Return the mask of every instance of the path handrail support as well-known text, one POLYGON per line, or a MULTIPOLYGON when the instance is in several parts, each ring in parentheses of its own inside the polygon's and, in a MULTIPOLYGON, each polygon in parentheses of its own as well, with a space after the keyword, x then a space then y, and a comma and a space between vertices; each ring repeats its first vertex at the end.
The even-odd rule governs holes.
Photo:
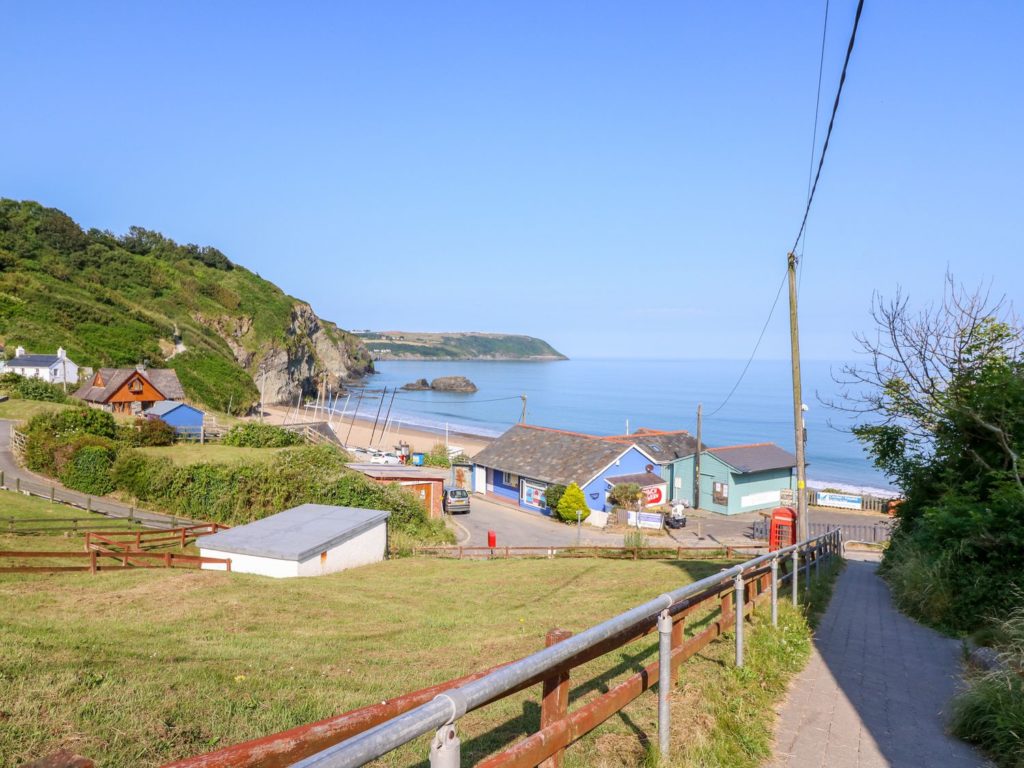
MULTIPOLYGON (((556 670, 574 657, 706 590, 740 579, 745 572, 792 554, 794 563, 792 574, 795 600, 800 552, 805 554, 806 579, 810 579, 810 552, 826 540, 836 540, 840 531, 833 530, 782 549, 762 555, 662 595, 542 650, 446 692, 430 701, 293 764, 297 768, 357 768, 417 738, 454 722, 464 714, 504 696, 526 681, 556 670), (453 717, 452 699, 460 702, 459 712, 453 717)), ((742 664, 742 589, 737 588, 737 662, 742 664)))

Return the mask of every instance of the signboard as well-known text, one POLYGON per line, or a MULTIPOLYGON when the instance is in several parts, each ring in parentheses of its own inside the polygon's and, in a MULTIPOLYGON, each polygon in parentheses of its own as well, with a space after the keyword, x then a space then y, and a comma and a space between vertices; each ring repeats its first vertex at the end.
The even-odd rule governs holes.
MULTIPOLYGON (((639 512, 639 528, 661 529, 663 519, 660 513, 639 512)), ((627 524, 632 527, 637 527, 637 512, 633 511, 627 511, 627 524)))
POLYGON ((644 497, 644 506, 655 506, 663 504, 666 500, 667 484, 660 484, 658 485, 653 485, 642 488, 642 492, 644 497))
POLYGON ((545 494, 545 487, 528 482, 524 480, 521 484, 521 501, 526 505, 538 509, 542 509, 546 507, 545 494))
POLYGON ((779 495, 779 501, 782 506, 792 506, 796 505, 795 492, 792 488, 785 488, 780 490, 779 495))
POLYGON ((863 498, 861 496, 838 493, 817 492, 817 505, 829 507, 860 510, 862 507, 863 498))

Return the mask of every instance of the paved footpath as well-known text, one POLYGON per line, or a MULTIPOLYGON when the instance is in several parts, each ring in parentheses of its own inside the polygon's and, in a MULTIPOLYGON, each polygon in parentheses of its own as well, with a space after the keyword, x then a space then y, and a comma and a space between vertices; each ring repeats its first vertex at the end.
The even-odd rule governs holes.
POLYGON ((944 712, 957 687, 961 654, 960 643, 921 626, 898 611, 891 601, 888 587, 876 573, 876 562, 848 558, 846 567, 837 583, 833 598, 817 630, 811 661, 792 687, 777 725, 775 768, 972 768, 989 765, 973 748, 946 733, 944 712))

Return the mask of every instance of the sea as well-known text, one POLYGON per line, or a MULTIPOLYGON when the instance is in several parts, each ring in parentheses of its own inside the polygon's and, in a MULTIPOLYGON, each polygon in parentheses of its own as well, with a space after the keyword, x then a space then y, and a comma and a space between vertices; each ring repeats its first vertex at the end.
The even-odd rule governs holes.
MULTIPOLYGON (((380 361, 375 364, 379 372, 368 379, 358 406, 358 417, 390 422, 389 431, 404 426, 495 437, 521 419, 525 394, 527 423, 594 434, 622 434, 639 428, 696 430, 696 406, 703 404, 703 443, 718 446, 772 441, 792 452, 794 445, 791 375, 788 361, 754 360, 730 397, 746 361, 718 360, 575 359, 560 361, 380 361), (474 394, 400 390, 402 385, 423 378, 430 380, 442 376, 466 376, 479 388, 474 394)), ((885 495, 893 491, 892 485, 874 466, 849 429, 855 423, 848 412, 827 405, 838 396, 840 388, 832 378, 840 373, 841 363, 805 360, 802 365, 809 485, 885 495)), ((336 412, 354 413, 358 397, 354 395, 335 402, 336 412)))

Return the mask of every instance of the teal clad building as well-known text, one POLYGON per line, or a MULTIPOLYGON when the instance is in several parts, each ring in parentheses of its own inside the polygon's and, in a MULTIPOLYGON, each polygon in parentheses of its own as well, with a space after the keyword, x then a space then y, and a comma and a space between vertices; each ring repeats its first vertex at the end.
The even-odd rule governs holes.
MULTIPOLYGON (((723 514, 736 514, 764 509, 771 509, 780 505, 781 490, 795 488, 795 456, 773 443, 754 444, 705 449, 701 456, 700 470, 701 474, 699 508, 723 514)), ((671 501, 694 504, 694 454, 673 461, 664 476, 668 482, 671 501)))

